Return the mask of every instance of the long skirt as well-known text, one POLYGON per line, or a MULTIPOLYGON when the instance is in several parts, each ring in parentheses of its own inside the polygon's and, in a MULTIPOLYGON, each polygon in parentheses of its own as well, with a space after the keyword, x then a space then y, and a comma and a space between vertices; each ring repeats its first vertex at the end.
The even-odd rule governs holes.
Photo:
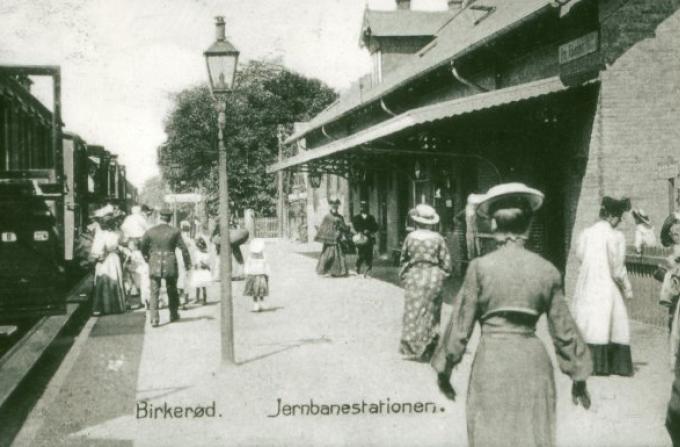
POLYGON ((124 290, 122 269, 118 255, 115 253, 110 253, 103 261, 96 264, 95 269, 95 280, 93 306, 93 312, 104 314, 112 314, 125 312, 127 307, 125 291, 124 290))
POLYGON ((345 255, 340 244, 324 244, 317 264, 316 271, 319 275, 330 274, 337 277, 348 276, 348 268, 345 255))
POLYGON ((442 288, 446 274, 437 266, 426 264, 418 264, 406 271, 403 280, 405 291, 401 341, 400 346, 400 353, 406 355, 413 356, 422 361, 429 361, 438 339, 442 302, 442 288))
POLYGON ((549 447, 555 444, 555 425, 556 402, 553 367, 543 344, 534 334, 497 334, 483 334, 476 352, 471 370, 466 409, 469 446, 498 447, 514 446, 531 447, 549 447))
POLYGON ((244 289, 244 296, 260 297, 268 296, 268 280, 266 275, 246 275, 246 281, 244 289))

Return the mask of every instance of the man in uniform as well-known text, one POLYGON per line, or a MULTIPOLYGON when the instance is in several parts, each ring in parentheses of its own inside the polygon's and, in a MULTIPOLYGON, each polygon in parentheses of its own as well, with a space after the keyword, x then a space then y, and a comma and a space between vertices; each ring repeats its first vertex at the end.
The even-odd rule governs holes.
POLYGON ((173 210, 163 208, 160 212, 160 223, 146 231, 142 239, 141 248, 142 253, 149 266, 149 273, 151 284, 150 309, 150 319, 152 327, 158 326, 159 322, 158 303, 161 280, 164 278, 169 301, 170 321, 175 321, 179 319, 178 309, 179 305, 179 299, 177 287, 178 271, 177 258, 175 252, 176 247, 181 250, 185 268, 189 270, 191 262, 188 250, 181 236, 180 230, 169 225, 173 210))
POLYGON ((356 271, 359 275, 362 264, 366 264, 366 269, 364 276, 368 275, 372 269, 373 261, 373 249, 375 241, 374 235, 378 230, 378 225, 374 216, 369 213, 368 203, 365 201, 360 201, 360 213, 356 215, 352 218, 352 225, 356 233, 364 235, 366 243, 361 244, 357 244, 356 271))

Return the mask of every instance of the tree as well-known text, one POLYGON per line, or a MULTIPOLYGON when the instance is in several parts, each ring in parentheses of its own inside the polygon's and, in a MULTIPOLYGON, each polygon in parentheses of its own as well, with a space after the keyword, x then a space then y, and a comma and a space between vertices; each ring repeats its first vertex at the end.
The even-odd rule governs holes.
MULTIPOLYGON (((266 166, 275 161, 278 153, 277 138, 277 125, 309 120, 336 99, 336 93, 320 81, 304 77, 277 65, 254 61, 242 67, 237 74, 236 88, 227 101, 225 133, 225 144, 227 148, 230 197, 232 212, 241 213, 244 209, 253 208, 259 215, 270 216, 275 214, 276 190, 275 176, 266 174, 266 166)), ((181 192, 200 190, 206 195, 209 208, 212 214, 216 214, 217 204, 217 117, 208 86, 199 86, 179 92, 174 98, 174 107, 165 121, 166 142, 159 148, 159 163, 163 177, 174 192, 181 192)))

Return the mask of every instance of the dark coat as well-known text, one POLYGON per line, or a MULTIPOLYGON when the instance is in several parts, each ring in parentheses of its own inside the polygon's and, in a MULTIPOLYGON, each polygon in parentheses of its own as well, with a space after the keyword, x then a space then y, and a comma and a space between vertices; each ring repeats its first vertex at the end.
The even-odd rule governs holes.
POLYGON ((378 231, 379 227, 374 216, 367 214, 366 218, 359 214, 352 217, 352 225, 356 233, 362 233, 369 237, 370 244, 374 242, 373 234, 378 231))
POLYGON ((345 223, 342 215, 330 213, 324 217, 315 237, 315 241, 331 245, 339 243, 343 235, 349 231, 345 223))
POLYGON ((188 270, 191 264, 189 252, 181 236, 180 230, 165 223, 162 223, 147 230, 142 239, 141 247, 141 251, 144 257, 149 264, 149 272, 151 277, 161 278, 178 277, 178 269, 175 249, 180 248, 185 266, 188 270))

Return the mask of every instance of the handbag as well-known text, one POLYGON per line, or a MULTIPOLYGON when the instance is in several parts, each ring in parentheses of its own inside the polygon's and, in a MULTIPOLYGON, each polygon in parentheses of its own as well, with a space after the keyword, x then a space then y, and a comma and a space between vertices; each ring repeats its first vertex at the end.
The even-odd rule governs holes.
POLYGON ((361 233, 357 233, 352 236, 352 241, 355 245, 360 246, 362 246, 368 244, 369 240, 369 239, 365 234, 361 233))

